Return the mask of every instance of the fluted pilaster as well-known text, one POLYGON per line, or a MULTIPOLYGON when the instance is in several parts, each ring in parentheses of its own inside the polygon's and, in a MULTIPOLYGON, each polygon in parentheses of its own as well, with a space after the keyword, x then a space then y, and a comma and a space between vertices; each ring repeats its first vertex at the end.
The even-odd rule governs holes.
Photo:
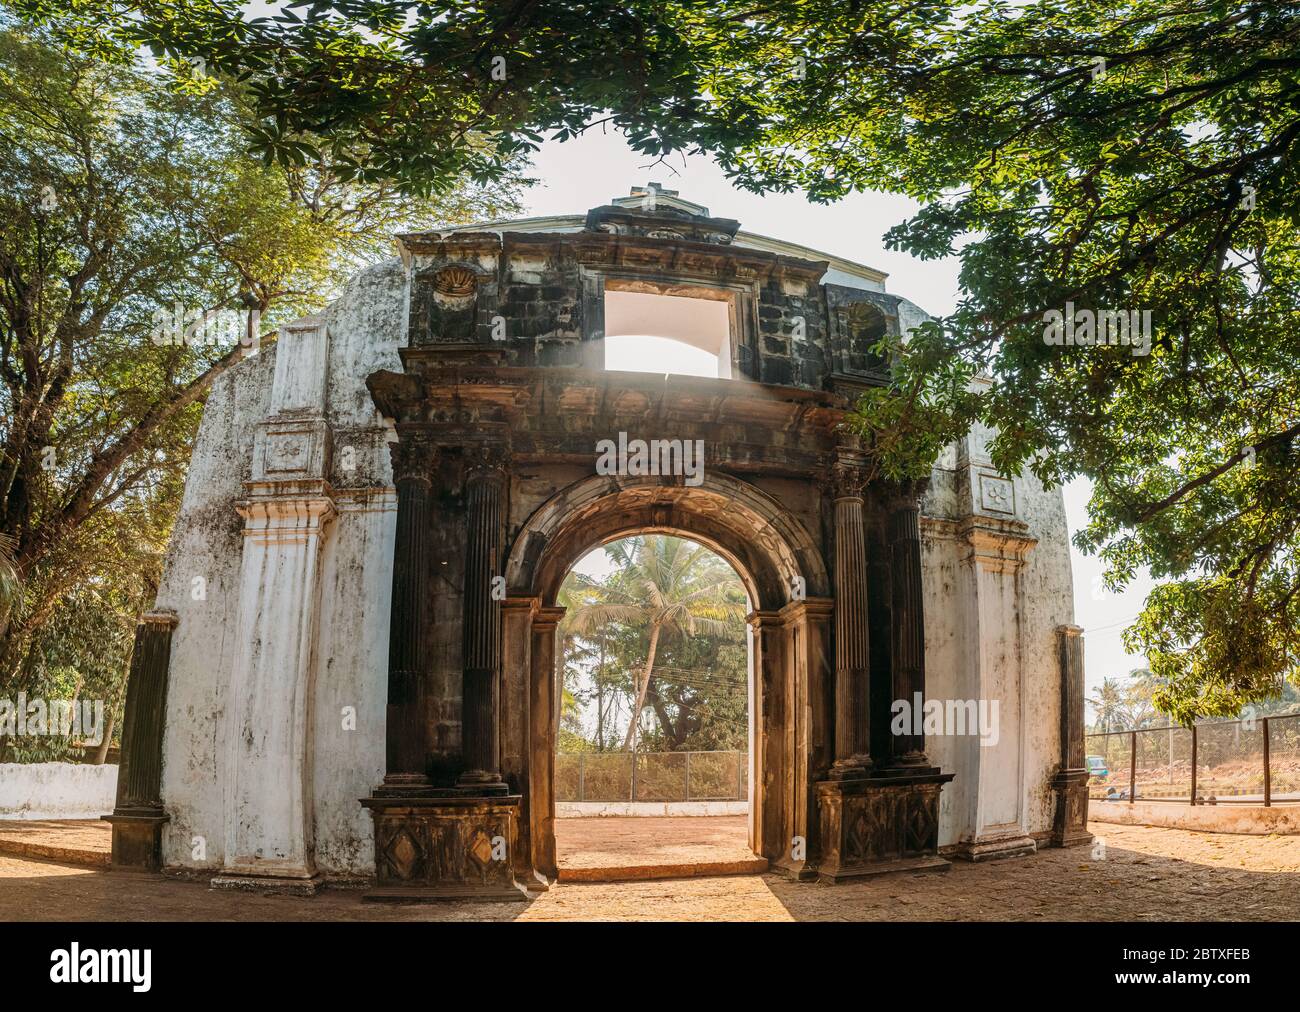
MULTIPOLYGON (((893 624, 892 681, 895 698, 913 702, 919 694, 923 700, 925 691, 924 622, 920 527, 921 487, 909 486, 895 503, 890 518, 890 536, 893 572, 892 587, 893 624)), ((892 739, 894 764, 899 765, 926 766, 924 734, 897 734, 892 739)))
POLYGON ((504 546, 506 474, 502 453, 492 450, 483 460, 471 466, 465 480, 467 543, 464 590, 463 689, 462 738, 465 769, 459 781, 463 785, 505 789, 500 774, 498 706, 501 659, 501 594, 495 592, 494 577, 501 576, 504 546))
POLYGON ((429 557, 432 479, 436 458, 434 449, 413 434, 407 434, 391 447, 398 500, 391 607, 386 745, 386 785, 415 787, 428 785, 425 701, 427 672, 426 655, 426 620, 431 607, 429 557))
POLYGON ((836 596, 835 603, 835 760, 831 775, 843 777, 866 773, 870 768, 870 645, 868 611, 868 567, 866 551, 862 470, 850 464, 837 468, 834 498, 836 596))

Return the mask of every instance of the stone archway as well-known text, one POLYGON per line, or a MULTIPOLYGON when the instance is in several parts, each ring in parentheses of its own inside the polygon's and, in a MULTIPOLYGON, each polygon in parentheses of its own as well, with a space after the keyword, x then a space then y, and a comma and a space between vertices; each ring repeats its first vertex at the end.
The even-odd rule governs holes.
POLYGON ((922 734, 889 734, 889 701, 925 692, 918 487, 871 481, 868 456, 843 426, 846 403, 835 395, 747 382, 538 367, 505 367, 479 361, 487 352, 406 349, 403 373, 372 373, 367 382, 379 410, 396 424, 392 456, 397 498, 384 781, 362 803, 374 814, 377 876, 382 884, 500 893, 555 876, 552 712, 559 582, 581 553, 600 542, 634 531, 676 531, 716 548, 750 584, 756 664, 756 851, 789 876, 837 881, 883 870, 947 867, 937 856, 938 791, 952 777, 929 765, 922 734), (611 465, 602 446, 644 441, 691 447, 699 467, 633 467, 631 457, 611 465))
MULTIPOLYGON (((744 583, 754 608, 748 620, 753 628, 753 801, 750 842, 755 852, 797 875, 803 864, 785 841, 808 837, 815 820, 814 775, 827 761, 829 718, 826 702, 832 672, 830 583, 822 557, 808 531, 770 496, 748 483, 716 473, 694 488, 669 478, 593 477, 572 483, 536 510, 515 539, 507 558, 504 645, 507 671, 527 672, 527 755, 518 757, 526 773, 520 836, 532 869, 550 878, 557 874, 554 840, 554 759, 556 738, 553 698, 557 662, 556 629, 564 610, 554 605, 563 578, 578 559, 601 544, 636 533, 672 533, 700 542, 726 559, 744 583)), ((519 735, 506 713, 503 707, 503 743, 519 735)), ((511 683, 508 673, 504 693, 523 697, 525 686, 511 683)))

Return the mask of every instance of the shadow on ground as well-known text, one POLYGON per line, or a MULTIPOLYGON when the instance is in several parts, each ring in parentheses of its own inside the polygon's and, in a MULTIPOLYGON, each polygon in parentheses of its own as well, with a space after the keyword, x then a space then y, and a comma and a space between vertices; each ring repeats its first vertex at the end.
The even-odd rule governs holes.
POLYGON ((886 876, 859 884, 834 887, 787 881, 772 874, 600 884, 561 884, 528 903, 450 903, 392 906, 364 902, 357 891, 327 890, 312 899, 211 891, 204 883, 78 867, 0 854, 0 920, 273 920, 277 921, 588 920, 788 920, 975 921, 1032 920, 1300 920, 1300 838, 1230 836, 1161 829, 1093 824, 1105 842, 1104 858, 1094 859, 1089 849, 1047 850, 1028 858, 979 864, 956 863, 948 874, 886 876))

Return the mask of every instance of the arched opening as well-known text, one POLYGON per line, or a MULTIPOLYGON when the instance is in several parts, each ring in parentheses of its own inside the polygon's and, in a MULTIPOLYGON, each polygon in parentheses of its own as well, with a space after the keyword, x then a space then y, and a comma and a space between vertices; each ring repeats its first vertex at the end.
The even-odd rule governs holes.
POLYGON ((703 544, 670 534, 645 533, 610 541, 579 559, 562 582, 558 600, 565 613, 557 632, 555 785, 557 858, 562 874, 589 876, 630 868, 718 870, 752 862, 750 812, 753 676, 753 654, 748 617, 753 609, 743 580, 727 561, 703 544))
POLYGON ((507 685, 507 697, 528 699, 527 771, 522 832, 533 869, 548 877, 559 874, 555 848, 557 805, 555 759, 559 737, 556 669, 562 658, 559 628, 566 613, 560 594, 569 571, 591 552, 627 536, 672 535, 706 547, 725 560, 743 586, 749 607, 747 643, 751 653, 747 716, 750 723, 747 846, 751 853, 798 874, 804 857, 791 857, 791 841, 805 841, 817 831, 813 771, 829 764, 829 717, 827 688, 831 683, 831 606, 827 570, 814 541, 800 521, 759 488, 726 474, 708 472, 699 488, 676 484, 672 477, 594 476, 561 489, 533 512, 509 548, 506 570, 507 598, 505 653, 510 670, 527 671, 527 684, 507 685))

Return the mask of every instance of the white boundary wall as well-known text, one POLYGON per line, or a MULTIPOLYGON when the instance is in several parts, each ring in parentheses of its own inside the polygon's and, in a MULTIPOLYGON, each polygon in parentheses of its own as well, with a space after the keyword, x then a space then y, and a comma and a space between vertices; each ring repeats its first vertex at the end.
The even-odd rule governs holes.
POLYGON ((50 762, 29 764, 0 763, 0 819, 36 820, 41 819, 97 819, 113 811, 117 786, 118 766, 109 764, 97 765, 50 762))

